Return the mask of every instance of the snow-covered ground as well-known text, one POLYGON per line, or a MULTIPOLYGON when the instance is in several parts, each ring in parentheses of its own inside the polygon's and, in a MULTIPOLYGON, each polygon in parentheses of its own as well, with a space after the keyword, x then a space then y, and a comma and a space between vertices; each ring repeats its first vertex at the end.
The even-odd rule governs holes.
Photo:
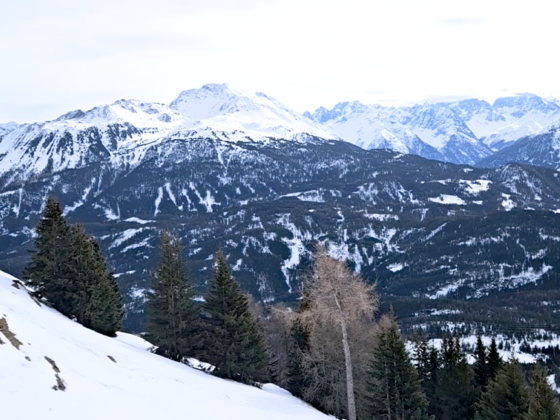
POLYGON ((325 419, 329 418, 276 386, 268 384, 261 389, 217 378, 179 363, 174 362, 148 352, 149 343, 136 336, 119 333, 117 338, 105 337, 87 329, 63 316, 56 311, 34 301, 12 276, 0 272, 0 407, 0 417, 8 419, 45 419, 68 420, 131 419, 182 418, 191 420, 218 419, 270 420, 279 419, 325 419))

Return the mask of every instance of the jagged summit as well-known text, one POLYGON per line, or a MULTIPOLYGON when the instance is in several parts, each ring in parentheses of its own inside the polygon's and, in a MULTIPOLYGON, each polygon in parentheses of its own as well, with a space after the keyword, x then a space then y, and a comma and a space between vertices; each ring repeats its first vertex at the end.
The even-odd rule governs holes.
POLYGON ((366 105, 356 101, 339 102, 331 110, 320 106, 313 114, 307 112, 306 116, 316 122, 324 125, 345 140, 368 149, 388 147, 396 151, 404 151, 406 144, 407 153, 459 163, 472 164, 491 155, 522 137, 543 132, 554 122, 560 120, 560 102, 554 98, 543 99, 529 92, 515 96, 496 99, 493 104, 481 99, 468 99, 451 103, 427 103, 395 108, 378 105, 366 105), (416 137, 414 145, 410 143, 410 133, 416 137), (392 142, 386 142, 391 136, 392 142))
POLYGON ((174 122, 178 124, 185 122, 181 114, 173 110, 165 104, 148 102, 136 100, 132 100, 120 99, 109 105, 104 105, 95 107, 87 111, 78 110, 72 111, 61 116, 54 121, 59 122, 65 122, 79 124, 103 124, 130 123, 137 127, 154 127, 163 125, 174 122))

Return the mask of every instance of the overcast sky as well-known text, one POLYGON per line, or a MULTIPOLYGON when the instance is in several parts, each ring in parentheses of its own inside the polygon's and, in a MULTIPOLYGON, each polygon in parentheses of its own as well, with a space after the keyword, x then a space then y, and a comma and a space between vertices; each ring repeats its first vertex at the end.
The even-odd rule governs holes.
POLYGON ((182 90, 199 87, 206 83, 225 83, 250 92, 262 91, 298 111, 314 110, 319 106, 331 107, 337 102, 357 99, 365 103, 396 105, 477 97, 488 99, 524 92, 560 97, 560 60, 558 43, 560 39, 560 3, 556 0, 467 0, 261 0, 0 0, 0 123, 14 120, 20 123, 52 119, 70 110, 83 109, 125 98, 170 103, 182 90))

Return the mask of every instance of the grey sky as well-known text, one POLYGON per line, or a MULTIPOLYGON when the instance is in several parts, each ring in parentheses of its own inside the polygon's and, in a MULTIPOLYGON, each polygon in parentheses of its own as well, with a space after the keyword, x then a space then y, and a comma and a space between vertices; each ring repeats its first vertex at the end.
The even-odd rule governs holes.
POLYGON ((367 103, 398 105, 444 98, 482 97, 488 99, 528 91, 544 96, 560 96, 559 64, 557 44, 560 21, 560 7, 556 1, 442 0, 271 0, 265 1, 243 0, 95 0, 0 0, 0 121, 32 122, 55 118, 67 111, 79 108, 86 109, 122 98, 132 98, 169 103, 183 90, 213 82, 224 83, 250 91, 262 91, 301 112, 323 106, 330 107, 340 101, 357 99, 367 103))

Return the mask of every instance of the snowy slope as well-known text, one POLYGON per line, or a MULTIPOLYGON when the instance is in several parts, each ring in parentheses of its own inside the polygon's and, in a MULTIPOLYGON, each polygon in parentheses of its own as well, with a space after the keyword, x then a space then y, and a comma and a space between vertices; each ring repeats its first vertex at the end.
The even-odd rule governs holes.
POLYGON ((147 352, 148 344, 140 338, 126 334, 119 334, 118 338, 109 338, 90 331, 47 307, 34 302, 13 277, 0 271, 0 393, 2 400, 0 411, 1 418, 74 420, 127 419, 183 418, 196 420, 237 419, 250 420, 273 419, 328 419, 326 415, 320 413, 276 386, 268 384, 261 389, 219 379, 147 352))
POLYGON ((331 111, 321 107, 312 114, 307 114, 312 120, 323 124, 343 139, 366 149, 374 149, 385 148, 404 153, 416 154, 431 159, 445 160, 456 163, 472 164, 492 153, 485 144, 479 141, 460 117, 445 104, 427 104, 396 108, 373 105, 365 105, 355 101, 336 104, 331 111))
POLYGON ((491 105, 485 101, 471 99, 452 104, 451 108, 464 120, 473 133, 494 151, 500 150, 523 137, 543 132, 547 127, 560 119, 560 105, 555 98, 544 99, 529 93, 525 93, 512 97, 499 98, 491 105))
POLYGON ((266 142, 270 138, 292 141, 305 141, 311 138, 336 139, 338 138, 320 126, 262 93, 248 94, 225 85, 209 84, 201 88, 184 91, 170 105, 132 100, 120 100, 110 105, 99 106, 87 111, 78 110, 67 113, 53 121, 31 124, 10 128, 3 137, 0 125, 0 177, 5 185, 18 180, 26 180, 37 174, 53 173, 68 169, 80 168, 99 162, 107 163, 116 169, 130 170, 137 166, 144 158, 149 148, 172 139, 193 139, 208 138, 231 142, 244 141, 266 142))
POLYGON ((558 169, 560 169, 560 123, 556 123, 547 128, 541 133, 528 136, 520 139, 487 158, 477 162, 476 166, 483 167, 497 167, 505 165, 511 162, 515 162, 558 169))
POLYGON ((376 149, 388 149, 402 153, 419 155, 431 159, 444 160, 444 156, 432 146, 424 142, 408 128, 392 117, 395 110, 377 105, 365 105, 357 101, 338 103, 331 111, 321 107, 312 115, 306 114, 310 119, 323 124, 332 132, 343 139, 367 150, 376 149))
POLYGON ((0 137, 1 137, 18 128, 19 124, 18 124, 14 122, 10 122, 6 123, 0 123, 0 137))
POLYGON ((226 84, 207 84, 201 88, 184 91, 169 106, 183 115, 187 121, 173 136, 191 137, 206 133, 226 140, 245 141, 249 140, 260 141, 270 138, 293 140, 299 140, 309 135, 326 139, 336 139, 337 137, 327 130, 264 94, 259 92, 252 94, 235 89, 226 84))
POLYGON ((112 161, 116 165, 127 163, 133 165, 141 159, 146 148, 157 139, 164 137, 171 130, 185 121, 182 115, 172 110, 167 105, 131 100, 119 100, 112 104, 97 107, 85 112, 80 110, 70 112, 53 121, 23 125, 3 137, 0 143, 0 175, 8 174, 13 178, 27 179, 32 175, 44 172, 55 172, 83 167, 95 162, 112 161))
POLYGON ((330 110, 320 107, 312 114, 304 114, 314 121, 322 124, 343 139, 366 149, 386 148, 402 153, 417 154, 426 158, 443 160, 455 163, 472 164, 493 154, 523 137, 544 132, 552 124, 560 120, 560 101, 554 98, 543 99, 533 94, 526 93, 511 97, 499 98, 491 105, 484 100, 470 99, 454 103, 421 104, 408 107, 395 108, 378 105, 365 105, 356 101, 339 103, 330 110))

